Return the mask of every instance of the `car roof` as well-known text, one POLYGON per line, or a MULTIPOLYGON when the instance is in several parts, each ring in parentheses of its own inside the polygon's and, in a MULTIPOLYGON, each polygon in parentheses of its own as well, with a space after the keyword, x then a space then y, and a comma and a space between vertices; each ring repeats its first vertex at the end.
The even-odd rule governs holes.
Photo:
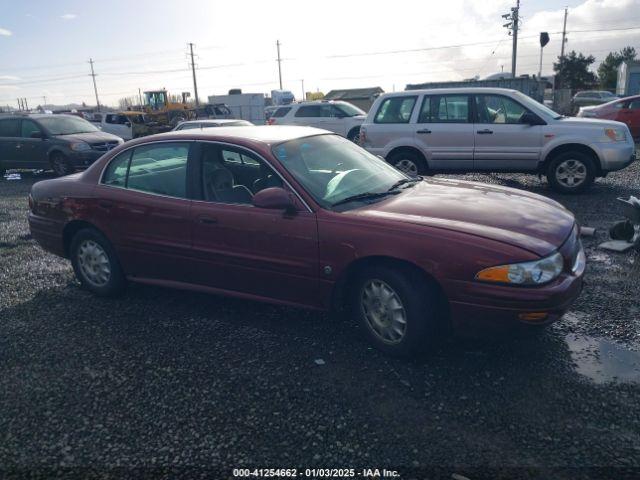
POLYGON ((426 94, 504 94, 511 94, 520 93, 519 91, 512 89, 488 87, 453 87, 451 88, 439 88, 425 89, 407 90, 396 92, 392 92, 381 94, 380 98, 384 97, 385 98, 396 96, 404 96, 426 94))
POLYGON ((75 115, 67 114, 58 114, 36 113, 26 113, 24 114, 12 114, 5 116, 0 116, 1 119, 22 119, 27 118, 36 119, 56 117, 67 117, 82 118, 75 115))
POLYGON ((291 126, 280 126, 263 125, 259 126, 232 126, 221 129, 187 129, 163 133, 143 138, 147 140, 180 139, 176 137, 191 137, 206 140, 246 140, 268 144, 274 144, 309 136, 332 133, 324 130, 311 127, 291 126))
POLYGON ((232 123, 241 121, 245 121, 246 120, 238 119, 202 119, 200 120, 191 120, 185 121, 180 123, 180 125, 189 124, 205 124, 209 123, 213 124, 217 124, 232 123))

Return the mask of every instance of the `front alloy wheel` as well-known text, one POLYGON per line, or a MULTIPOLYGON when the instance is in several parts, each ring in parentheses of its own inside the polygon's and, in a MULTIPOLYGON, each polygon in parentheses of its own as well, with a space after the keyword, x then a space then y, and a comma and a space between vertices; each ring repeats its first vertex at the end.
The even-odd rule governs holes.
POLYGON ((406 331, 407 322, 405 309, 399 296, 388 284, 381 280, 377 279, 371 279, 364 284, 361 293, 361 309, 369 327, 374 335, 376 335, 382 342, 393 345, 402 341, 406 331))
POLYGON ((581 161, 574 159, 568 159, 560 163, 556 168, 555 175, 559 183, 568 188, 578 188, 587 178, 587 167, 581 161))
POLYGON ((593 183, 595 176, 595 170, 593 162, 589 156, 581 152, 567 152, 558 156, 551 161, 547 168, 547 177, 551 187, 558 192, 571 194, 581 192, 593 183))
POLYGON ((400 170, 412 176, 418 176, 418 167, 414 161, 410 159, 406 158, 401 158, 403 159, 398 160, 395 166, 400 170))

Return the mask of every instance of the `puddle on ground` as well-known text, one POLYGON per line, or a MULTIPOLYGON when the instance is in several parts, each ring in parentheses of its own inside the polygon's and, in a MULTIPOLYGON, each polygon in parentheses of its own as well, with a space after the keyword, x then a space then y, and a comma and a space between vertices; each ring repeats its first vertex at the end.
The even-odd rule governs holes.
POLYGON ((596 383, 601 384, 610 382, 629 383, 640 383, 640 352, 629 350, 612 341, 576 334, 568 334, 565 339, 570 351, 577 372, 596 383))

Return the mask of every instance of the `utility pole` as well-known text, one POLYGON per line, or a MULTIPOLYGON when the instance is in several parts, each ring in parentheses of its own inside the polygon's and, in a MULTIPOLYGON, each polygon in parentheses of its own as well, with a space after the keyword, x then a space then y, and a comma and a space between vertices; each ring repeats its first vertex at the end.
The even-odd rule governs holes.
POLYGON ((97 89, 95 77, 96 77, 96 75, 94 71, 93 61, 90 57, 89 64, 90 62, 91 72, 90 76, 92 77, 93 81, 94 90, 96 99, 96 103, 97 111, 100 112, 100 106, 97 89))
POLYGON ((143 107, 143 103, 142 99, 141 90, 142 89, 138 88, 139 100, 139 104, 141 108, 143 107))
POLYGON ((502 26, 508 29, 513 41, 512 46, 512 77, 516 77, 517 44, 518 31, 519 27, 519 14, 520 0, 517 0, 516 7, 511 8, 511 13, 505 14, 501 17, 509 21, 502 26))
POLYGON ((566 38, 566 29, 568 12, 568 8, 566 7, 565 6, 564 16, 564 20, 562 37, 561 52, 561 62, 563 61, 565 48, 566 38))
POLYGON ((47 96, 43 96, 43 108, 45 107, 47 102, 46 97, 47 96))
POLYGON ((282 91, 282 79, 281 66, 280 47, 280 43, 278 39, 276 43, 277 49, 277 60, 278 64, 279 82, 279 87, 282 91))
POLYGON ((196 108, 197 107, 199 107, 199 103, 197 86, 195 68, 193 49, 193 43, 189 43, 190 51, 191 63, 193 78, 195 101, 196 108))
POLYGON ((306 100, 306 96, 304 86, 304 79, 301 79, 302 93, 302 101, 304 101, 306 100))

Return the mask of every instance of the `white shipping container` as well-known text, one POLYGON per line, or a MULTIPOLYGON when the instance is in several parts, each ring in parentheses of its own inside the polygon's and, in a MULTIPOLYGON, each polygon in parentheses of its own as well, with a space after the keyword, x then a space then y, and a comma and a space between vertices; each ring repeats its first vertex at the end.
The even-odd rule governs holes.
POLYGON ((221 103, 226 104, 233 114, 233 118, 247 120, 257 125, 261 125, 265 123, 265 96, 261 93, 244 93, 232 95, 213 95, 208 97, 209 104, 221 103))

